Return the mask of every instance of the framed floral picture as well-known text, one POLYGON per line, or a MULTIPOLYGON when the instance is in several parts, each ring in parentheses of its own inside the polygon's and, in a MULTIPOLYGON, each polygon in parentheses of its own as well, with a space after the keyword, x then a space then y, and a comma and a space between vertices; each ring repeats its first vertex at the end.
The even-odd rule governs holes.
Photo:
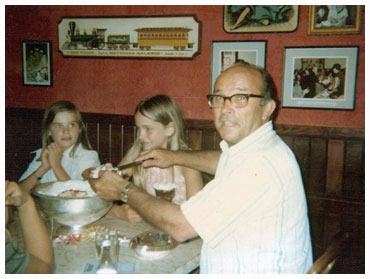
POLYGON ((41 86, 52 86, 51 51, 51 41, 22 41, 22 71, 23 83, 24 85, 41 86))
POLYGON ((309 6, 309 27, 308 34, 314 35, 319 34, 347 34, 358 33, 360 32, 362 13, 362 6, 350 5, 318 5, 314 6, 309 6))
POLYGON ((289 47, 285 49, 285 53, 282 107, 289 107, 312 108, 335 109, 354 109, 357 66, 358 47, 337 47, 293 48, 289 47))

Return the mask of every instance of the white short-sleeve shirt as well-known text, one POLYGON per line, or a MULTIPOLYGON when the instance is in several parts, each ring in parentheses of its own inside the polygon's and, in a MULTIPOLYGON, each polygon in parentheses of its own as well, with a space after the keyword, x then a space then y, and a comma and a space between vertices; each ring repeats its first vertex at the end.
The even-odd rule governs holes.
POLYGON ((181 205, 182 211, 189 222, 203 240, 200 265, 202 273, 306 273, 312 264, 312 253, 305 195, 300 172, 296 159, 290 149, 272 129, 272 123, 268 122, 242 141, 230 148, 225 141, 221 142, 222 154, 219 162, 214 180, 209 183, 197 194, 181 205))
MULTIPOLYGON (((81 173, 86 169, 92 167, 96 167, 100 165, 99 157, 97 152, 93 150, 88 150, 83 148, 80 143, 72 157, 70 153, 73 147, 68 148, 70 149, 65 150, 62 157, 61 164, 64 169, 71 178, 72 179, 82 179, 81 173)), ((26 171, 24 172, 19 180, 20 181, 24 180, 41 166, 41 161, 37 161, 40 156, 42 149, 35 150, 35 156, 33 160, 29 165, 26 171)), ((40 179, 40 183, 44 183, 56 181, 58 180, 55 175, 52 169, 49 169, 40 179)))

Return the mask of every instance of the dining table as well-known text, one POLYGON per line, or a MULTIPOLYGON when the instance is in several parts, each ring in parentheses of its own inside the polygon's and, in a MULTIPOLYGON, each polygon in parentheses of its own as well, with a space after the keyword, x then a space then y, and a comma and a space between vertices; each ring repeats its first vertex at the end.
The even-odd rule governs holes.
MULTIPOLYGON (((120 235, 122 236, 119 247, 119 252, 118 273, 143 274, 170 274, 174 273, 179 274, 194 273, 199 267, 200 253, 202 244, 202 240, 198 237, 182 243, 178 243, 165 254, 160 257, 144 257, 133 249, 130 244, 130 240, 145 232, 159 230, 143 220, 134 224, 109 215, 106 215, 99 220, 82 228, 77 232, 70 231, 65 227, 49 220, 42 212, 40 212, 50 233, 53 248, 55 264, 54 274, 82 274, 95 273, 98 261, 95 245, 95 240, 92 232, 103 229, 119 231, 120 235)), ((18 242, 22 244, 22 233, 16 210, 12 215, 12 220, 8 223, 7 227, 11 234, 18 242)))

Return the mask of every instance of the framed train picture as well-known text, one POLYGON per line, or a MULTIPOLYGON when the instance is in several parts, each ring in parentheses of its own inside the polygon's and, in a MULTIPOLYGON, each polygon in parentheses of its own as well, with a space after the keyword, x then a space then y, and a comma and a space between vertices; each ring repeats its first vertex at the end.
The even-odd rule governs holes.
POLYGON ((199 23, 194 16, 154 16, 146 17, 103 17, 95 18, 90 17, 72 18, 66 17, 61 20, 58 25, 58 38, 59 50, 64 56, 73 57, 115 57, 138 58, 161 58, 190 59, 199 53, 200 48, 199 43, 200 32, 199 23))
POLYGON ((22 79, 24 85, 39 86, 51 86, 52 84, 51 54, 51 41, 22 41, 22 79))

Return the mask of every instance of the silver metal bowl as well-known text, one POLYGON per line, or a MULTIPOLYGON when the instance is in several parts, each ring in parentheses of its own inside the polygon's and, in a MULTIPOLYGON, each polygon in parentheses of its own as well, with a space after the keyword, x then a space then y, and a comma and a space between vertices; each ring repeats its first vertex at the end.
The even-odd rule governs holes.
POLYGON ((45 187, 45 185, 39 185, 33 189, 32 193, 39 199, 39 204, 40 208, 49 218, 54 220, 61 224, 65 225, 74 229, 90 224, 98 220, 106 214, 112 206, 113 203, 106 201, 98 196, 82 197, 61 197, 42 194, 37 191, 39 187, 45 187))

